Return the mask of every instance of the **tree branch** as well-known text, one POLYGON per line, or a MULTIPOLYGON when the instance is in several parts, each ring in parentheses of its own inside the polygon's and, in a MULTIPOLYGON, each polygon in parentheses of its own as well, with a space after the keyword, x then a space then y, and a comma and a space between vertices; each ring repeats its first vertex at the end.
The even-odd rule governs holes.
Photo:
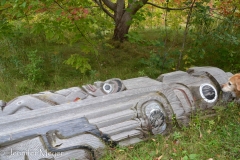
POLYGON ((105 13, 109 16, 114 19, 114 15, 111 13, 103 6, 102 1, 102 0, 97 1, 99 0, 94 0, 94 1, 105 13))
POLYGON ((189 6, 182 8, 172 8, 159 6, 150 2, 145 3, 161 9, 170 10, 183 10, 191 8, 191 5, 189 8, 189 6))
MULTIPOLYGON (((86 41, 94 47, 96 48, 96 46, 90 42, 90 41, 80 29, 78 25, 77 25, 75 21, 73 21, 73 22, 75 26, 79 32, 83 37, 86 41)), ((55 2, 62 10, 66 10, 61 4, 56 1, 58 0, 54 0, 54 4, 55 2)), ((70 13, 70 11, 67 12, 70 13)))
POLYGON ((134 14, 142 7, 146 4, 148 0, 141 0, 141 2, 140 2, 136 0, 132 0, 131 4, 128 0, 128 7, 126 7, 130 9, 130 13, 131 11, 133 15, 134 14))
POLYGON ((103 1, 106 6, 113 11, 115 10, 116 4, 117 3, 113 3, 109 0, 101 0, 99 1, 103 1))

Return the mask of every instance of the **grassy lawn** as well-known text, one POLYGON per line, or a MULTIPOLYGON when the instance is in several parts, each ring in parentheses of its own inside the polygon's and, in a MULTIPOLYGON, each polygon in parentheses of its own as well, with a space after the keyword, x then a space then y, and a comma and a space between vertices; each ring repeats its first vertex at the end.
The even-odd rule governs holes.
POLYGON ((231 102, 226 108, 222 106, 218 106, 216 110, 216 116, 212 117, 205 118, 201 118, 203 113, 199 113, 199 115, 193 116, 189 127, 184 128, 180 128, 174 127, 171 133, 163 136, 161 135, 153 136, 149 137, 146 141, 130 146, 125 147, 109 148, 107 154, 100 160, 169 160, 213 160, 239 160, 240 158, 240 106, 231 102))
MULTIPOLYGON (((200 66, 210 66, 217 67, 227 72, 235 73, 240 72, 240 0, 226 0, 184 1, 176 0, 172 1, 142 0, 59 0, 36 1, 32 0, 1 0, 0 9, 0 100, 8 102, 19 96, 35 93, 48 90, 55 91, 76 86, 80 87, 87 84, 92 84, 97 81, 105 81, 112 78, 119 78, 123 80, 133 78, 146 76, 155 79, 162 74, 179 70, 186 71, 189 67, 200 66), (127 40, 122 42, 112 40, 112 37, 121 37, 116 31, 123 33, 127 40), (125 26, 130 28, 127 33, 123 30, 125 26)), ((190 117, 190 125, 182 128, 171 123, 170 132, 163 135, 151 135, 139 143, 127 147, 119 146, 113 148, 107 147, 106 152, 100 160, 240 160, 240 103, 231 102, 218 104, 207 111, 200 111, 190 117), (213 113, 213 116, 209 116, 209 112, 213 113)))
MULTIPOLYGON (((160 75, 161 71, 159 68, 152 68, 141 63, 141 59, 145 59, 149 57, 149 51, 154 47, 150 46, 140 46, 126 42, 123 44, 111 44, 104 46, 99 45, 99 54, 88 54, 82 53, 78 44, 68 45, 46 44, 41 44, 32 45, 31 47, 27 46, 18 47, 16 53, 10 56, 5 54, 0 60, 0 65, 2 69, 0 73, 0 98, 8 101, 17 96, 24 94, 34 93, 45 90, 58 90, 64 88, 75 86, 79 86, 97 81, 104 81, 110 78, 118 77, 117 78, 125 79, 142 76, 148 76, 152 78, 156 78, 160 75), (78 54, 89 59, 91 69, 84 74, 69 65, 65 64, 65 61, 69 58, 71 54, 78 54), (33 55, 30 58, 29 55, 33 55)), ((168 70, 164 70, 166 73, 168 70)))
MULTIPOLYGON (((176 59, 177 56, 173 54, 163 57, 167 49, 161 46, 157 49, 156 45, 146 44, 141 42, 135 43, 126 42, 122 43, 110 42, 104 43, 98 45, 98 54, 85 54, 81 52, 79 44, 65 45, 43 43, 35 44, 30 46, 19 46, 12 50, 6 49, 0 60, 1 71, 0 74, 0 96, 2 100, 8 101, 20 95, 34 93, 46 90, 55 90, 92 83, 95 81, 104 81, 110 78, 117 78, 126 79, 143 76, 147 76, 151 78, 156 79, 160 74, 174 71, 174 65, 170 60, 176 59), (72 54, 78 54, 88 58, 92 68, 84 74, 68 65, 63 62, 72 54), (165 57, 167 60, 163 61, 165 57)), ((106 154, 101 160, 167 160, 171 159, 176 160, 240 160, 240 106, 234 103, 216 106, 216 116, 212 117, 204 118, 205 113, 201 113, 193 116, 190 125, 184 128, 173 127, 170 133, 163 136, 161 135, 148 137, 146 141, 130 146, 124 147, 108 148, 106 154)), ((181 44, 174 39, 171 47, 177 49, 181 44)), ((4 42, 0 44, 4 47, 4 42)))

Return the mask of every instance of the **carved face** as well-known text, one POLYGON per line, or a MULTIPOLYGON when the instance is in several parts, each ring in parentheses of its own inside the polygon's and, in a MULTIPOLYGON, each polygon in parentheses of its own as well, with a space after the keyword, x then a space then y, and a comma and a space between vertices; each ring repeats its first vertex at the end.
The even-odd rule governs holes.
POLYGON ((94 85, 90 85, 90 84, 82 86, 83 89, 89 94, 95 97, 98 96, 107 95, 105 94, 110 94, 118 92, 120 92, 126 89, 125 85, 123 83, 120 79, 116 78, 112 78, 114 79, 110 79, 104 82, 100 81, 94 82, 94 85))

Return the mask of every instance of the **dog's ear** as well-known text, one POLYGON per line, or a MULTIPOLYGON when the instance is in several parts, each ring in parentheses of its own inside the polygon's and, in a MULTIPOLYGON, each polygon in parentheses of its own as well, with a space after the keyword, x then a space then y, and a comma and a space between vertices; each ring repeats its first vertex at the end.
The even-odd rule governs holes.
POLYGON ((239 77, 236 81, 237 90, 240 91, 240 79, 239 77))

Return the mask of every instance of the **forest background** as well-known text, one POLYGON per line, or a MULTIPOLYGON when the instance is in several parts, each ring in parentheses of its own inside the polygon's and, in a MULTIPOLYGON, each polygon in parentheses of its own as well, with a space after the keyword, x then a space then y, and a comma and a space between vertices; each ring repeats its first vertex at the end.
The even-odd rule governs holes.
MULTIPOLYGON (((147 76, 156 79, 160 74, 177 70, 185 70, 192 66, 214 66, 233 73, 239 72, 240 68, 240 47, 239 43, 240 33, 240 0, 104 0, 86 0, 82 1, 76 0, 0 0, 0 98, 8 101, 20 95, 34 93, 45 90, 57 90, 74 86, 79 86, 99 80, 103 81, 114 77, 125 79, 142 76, 147 76)), ((161 137, 150 139, 147 144, 142 144, 133 147, 110 150, 107 159, 155 159, 169 159, 173 158, 180 159, 206 159, 215 157, 217 159, 240 159, 240 145, 239 112, 239 108, 235 103, 230 103, 230 109, 220 111, 219 116, 206 120, 199 120, 198 116, 193 119, 193 126, 183 132, 177 128, 175 132, 166 138, 161 137), (188 134, 193 134, 192 138, 188 138, 188 134), (196 142, 201 145, 195 147, 196 142), (202 142, 198 142, 200 136, 202 142), (224 120, 226 116, 229 120, 224 120), (206 134, 206 139, 202 138, 206 134), (230 145, 232 143, 238 145, 230 145), (192 148, 197 148, 197 151, 192 148)))

